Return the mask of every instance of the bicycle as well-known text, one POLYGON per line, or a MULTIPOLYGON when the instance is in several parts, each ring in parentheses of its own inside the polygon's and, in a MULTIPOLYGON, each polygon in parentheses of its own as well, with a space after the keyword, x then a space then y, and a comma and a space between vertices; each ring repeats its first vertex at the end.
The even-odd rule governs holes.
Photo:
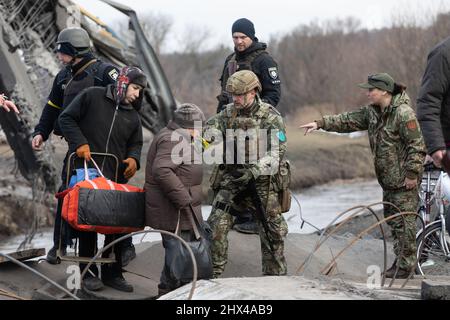
POLYGON ((432 163, 425 166, 419 193, 420 201, 420 205, 418 213, 425 222, 425 229, 421 229, 416 233, 417 255, 418 263, 416 273, 423 275, 450 275, 450 238, 446 228, 447 223, 446 218, 448 216, 450 196, 450 178, 447 173, 436 167, 432 163), (433 203, 434 209, 438 212, 433 212, 433 203))

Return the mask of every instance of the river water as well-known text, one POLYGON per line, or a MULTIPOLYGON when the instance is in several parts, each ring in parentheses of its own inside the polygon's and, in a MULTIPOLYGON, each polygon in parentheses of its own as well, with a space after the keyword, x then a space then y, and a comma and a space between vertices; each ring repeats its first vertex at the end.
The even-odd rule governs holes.
MULTIPOLYGON (((382 197, 382 190, 375 180, 368 181, 336 182, 306 189, 295 195, 301 206, 301 213, 297 203, 293 198, 292 203, 291 210, 283 215, 288 223, 290 233, 311 233, 316 231, 315 226, 319 229, 323 228, 329 224, 339 213, 351 207, 358 205, 366 205, 381 201, 382 197), (306 222, 301 229, 301 227, 301 215, 306 222)), ((36 234, 30 247, 39 248, 46 248, 47 252, 52 246, 52 229, 45 229, 36 234)), ((15 251, 23 240, 24 235, 8 238, 0 244, 0 252, 6 253, 15 251)), ((144 236, 137 236, 133 237, 133 242, 138 243, 142 241, 151 241, 160 240, 160 234, 150 233, 144 236)), ((202 206, 203 217, 207 218, 211 210, 211 206, 202 206)))

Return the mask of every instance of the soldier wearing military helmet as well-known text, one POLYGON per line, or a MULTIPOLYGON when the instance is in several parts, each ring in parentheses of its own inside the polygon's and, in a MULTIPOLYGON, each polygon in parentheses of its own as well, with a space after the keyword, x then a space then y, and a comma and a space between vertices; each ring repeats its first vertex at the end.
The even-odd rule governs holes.
POLYGON ((271 105, 261 101, 259 94, 261 87, 258 77, 252 71, 245 70, 234 73, 228 80, 226 88, 232 97, 233 102, 225 106, 225 109, 208 120, 205 129, 204 137, 213 145, 218 142, 212 138, 211 132, 218 132, 227 142, 223 144, 224 150, 224 163, 215 166, 211 179, 212 188, 215 193, 212 211, 208 219, 213 233, 212 256, 213 260, 214 276, 218 277, 224 270, 227 260, 228 243, 227 236, 233 224, 233 217, 249 210, 256 213, 255 194, 249 194, 249 184, 256 186, 256 199, 260 199, 266 216, 264 222, 257 218, 262 254, 262 274, 267 275, 285 275, 287 271, 286 261, 284 255, 284 239, 288 231, 287 226, 282 214, 282 207, 279 200, 279 193, 282 188, 278 182, 279 170, 283 164, 286 147, 285 125, 279 112, 271 105), (243 141, 251 132, 255 133, 254 144, 247 142, 241 147, 237 141, 243 141), (267 146, 266 150, 257 152, 258 147, 262 140, 267 146), (233 139, 230 141, 230 131, 233 139), (249 160, 254 156, 254 161, 249 160))
POLYGON ((88 53, 90 49, 90 38, 88 32, 81 28, 73 27, 64 29, 60 32, 57 38, 57 52, 64 53, 73 58, 79 57, 88 53))
POLYGON ((251 72, 239 71, 232 77, 228 81, 226 87, 227 91, 233 95, 242 95, 249 92, 253 89, 257 89, 258 92, 261 92, 262 88, 261 84, 255 73, 251 72))
MULTIPOLYGON (((368 89, 367 95, 370 103, 357 110, 335 115, 327 115, 316 121, 302 126, 306 130, 305 134, 320 128, 327 131, 344 132, 350 132, 368 130, 369 140, 374 160, 374 166, 378 180, 383 190, 383 201, 394 205, 384 204, 384 211, 385 217, 401 212, 416 212, 418 207, 418 184, 422 175, 422 165, 425 158, 425 145, 419 125, 404 86, 396 83, 388 73, 380 73, 368 76, 367 82, 360 84, 361 88, 368 89)), ((414 270, 416 259, 416 244, 415 240, 416 228, 415 217, 411 215, 389 221, 394 239, 394 252, 397 257, 396 261, 386 273, 386 277, 406 278, 414 270)))

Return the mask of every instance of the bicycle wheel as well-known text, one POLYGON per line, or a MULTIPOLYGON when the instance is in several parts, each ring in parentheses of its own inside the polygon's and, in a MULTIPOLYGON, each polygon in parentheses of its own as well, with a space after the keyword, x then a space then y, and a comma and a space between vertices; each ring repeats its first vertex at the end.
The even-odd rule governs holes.
POLYGON ((447 232, 442 231, 441 223, 427 227, 417 241, 418 268, 418 273, 425 275, 445 275, 450 276, 450 257, 448 248, 450 247, 449 238, 447 232), (444 240, 447 245, 444 245, 444 240))

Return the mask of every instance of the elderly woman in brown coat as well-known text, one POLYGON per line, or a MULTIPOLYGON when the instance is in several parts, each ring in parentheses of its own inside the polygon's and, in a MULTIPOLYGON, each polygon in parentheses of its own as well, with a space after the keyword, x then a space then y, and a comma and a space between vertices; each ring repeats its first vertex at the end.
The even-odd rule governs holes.
MULTIPOLYGON (((146 197, 146 224, 152 228, 175 232, 180 215, 180 223, 181 237, 187 241, 193 240, 192 226, 187 216, 193 211, 198 221, 203 221, 201 211, 202 179, 203 171, 201 163, 201 150, 197 150, 192 142, 194 138, 201 134, 201 126, 205 119, 203 112, 194 104, 182 104, 174 113, 174 118, 166 127, 162 129, 154 139, 149 149, 147 158, 145 183, 146 197)), ((164 266, 158 287, 160 296, 183 285, 176 279, 171 278, 166 266, 164 266)), ((163 247, 167 248, 165 244, 172 237, 162 234, 163 247)))

